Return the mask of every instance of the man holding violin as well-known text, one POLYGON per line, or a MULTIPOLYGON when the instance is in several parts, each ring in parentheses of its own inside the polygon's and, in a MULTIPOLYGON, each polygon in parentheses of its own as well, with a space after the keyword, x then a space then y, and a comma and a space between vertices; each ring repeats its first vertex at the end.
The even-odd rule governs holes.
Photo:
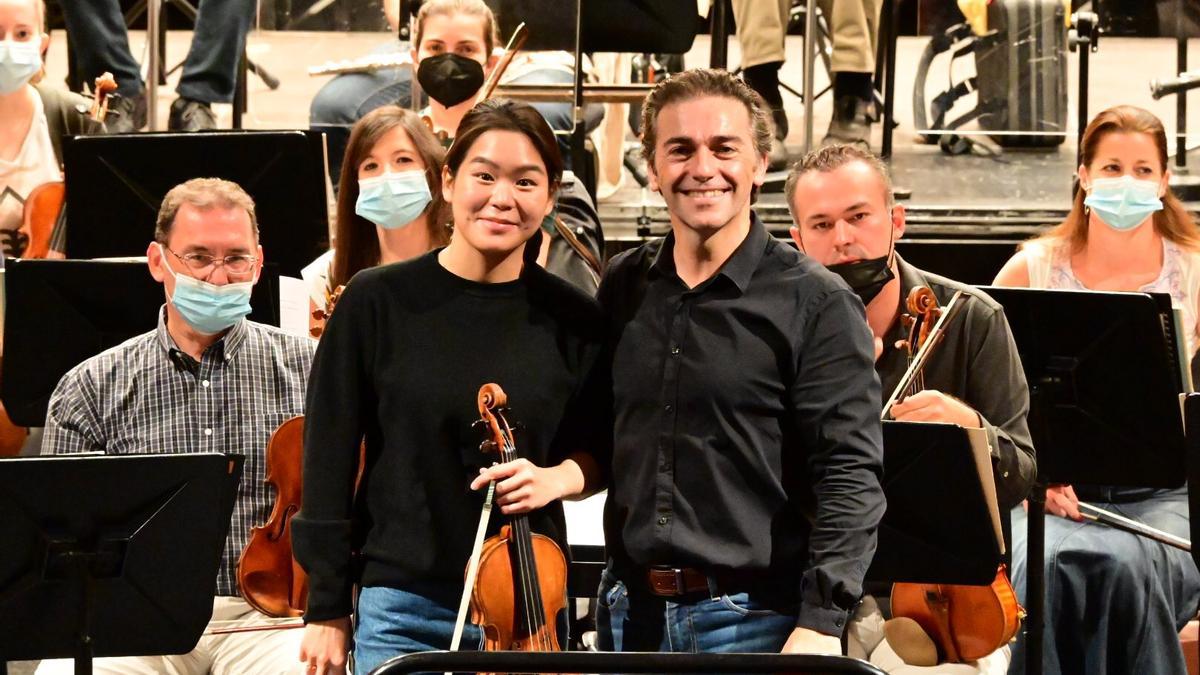
POLYGON ((895 203, 886 167, 871 152, 849 145, 834 145, 811 152, 792 168, 784 190, 795 225, 789 230, 800 250, 842 277, 865 303, 867 321, 875 338, 876 364, 885 397, 891 395, 909 366, 903 343, 908 337, 900 319, 905 299, 914 287, 929 287, 943 308, 959 290, 966 307, 947 325, 943 340, 923 370, 925 389, 902 399, 890 409, 893 420, 939 422, 986 429, 991 457, 1001 515, 1025 499, 1036 473, 1035 457, 1026 417, 1029 406, 1028 387, 1003 308, 980 290, 912 267, 895 252, 895 242, 905 231, 905 209, 895 203))
MULTIPOLYGON (((302 413, 307 379, 315 343, 245 319, 250 310, 250 292, 260 273, 263 259, 253 201, 237 184, 217 179, 192 179, 170 190, 163 201, 147 256, 151 275, 163 284, 167 300, 155 329, 85 361, 65 375, 50 398, 43 445, 44 454, 103 452, 110 454, 224 452, 245 455, 244 470, 218 575, 210 628, 263 624, 265 618, 241 599, 236 579, 236 564, 254 526, 263 524, 272 508, 273 496, 265 481, 265 452, 270 435, 284 420, 302 413)), ((270 673, 303 672, 303 665, 296 661, 302 630, 269 630, 215 635, 208 631, 191 653, 182 655, 95 659, 96 673, 270 673)), ((37 673, 71 673, 71 661, 43 661, 37 673)))
POLYGON ((643 110, 643 145, 652 187, 664 196, 671 219, 672 233, 612 260, 598 295, 610 319, 615 424, 605 516, 605 532, 610 561, 601 585, 597 620, 601 649, 626 651, 841 653, 841 634, 861 592, 862 578, 875 547, 875 528, 883 512, 879 387, 861 304, 831 273, 772 238, 750 208, 765 176, 772 136, 769 110, 745 83, 720 70, 692 70, 662 81, 648 97, 643 110))

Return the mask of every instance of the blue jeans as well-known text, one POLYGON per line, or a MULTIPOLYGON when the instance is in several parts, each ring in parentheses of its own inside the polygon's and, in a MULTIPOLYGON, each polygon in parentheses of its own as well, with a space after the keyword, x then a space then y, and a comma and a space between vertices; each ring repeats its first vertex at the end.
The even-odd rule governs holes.
MULTIPOLYGON (((409 585, 405 590, 379 586, 363 588, 359 594, 354 641, 354 673, 366 674, 389 659, 407 653, 449 649, 456 619, 461 584, 422 583, 409 585)), ((478 627, 467 622, 459 649, 476 650, 482 643, 482 633, 478 627)))
MULTIPOLYGON (((1065 673, 1187 673, 1177 633, 1195 615, 1200 602, 1200 575, 1188 553, 1108 526, 1047 515, 1045 521, 1045 557, 1044 564, 1046 605, 1043 664, 1046 675, 1065 673)), ((1181 537, 1189 537, 1187 490, 1134 491, 1112 490, 1108 498, 1117 501, 1083 500, 1181 537), (1143 497, 1137 501, 1123 501, 1131 493, 1143 497)), ((1027 514, 1019 505, 1012 512, 1013 552, 1013 584, 1020 600, 1026 603, 1027 551, 1027 514)), ((1025 641, 1019 634, 1008 673, 1015 675, 1025 673, 1025 641)))
POLYGON ((799 604, 792 602, 778 603, 776 598, 787 597, 788 593, 756 594, 743 592, 730 595, 714 592, 712 596, 686 602, 668 601, 643 591, 632 592, 611 570, 605 570, 599 590, 597 613, 598 645, 601 651, 634 651, 712 653, 726 652, 775 653, 780 651, 796 625, 799 604))
MULTIPOLYGON (((253 0, 205 0, 200 2, 193 36, 177 92, 184 97, 209 103, 232 101, 238 66, 256 4, 253 0)), ((118 0, 69 0, 61 4, 74 59, 85 82, 89 83, 105 71, 112 72, 118 84, 118 93, 130 98, 143 92, 139 66, 130 51, 126 27, 118 0)))

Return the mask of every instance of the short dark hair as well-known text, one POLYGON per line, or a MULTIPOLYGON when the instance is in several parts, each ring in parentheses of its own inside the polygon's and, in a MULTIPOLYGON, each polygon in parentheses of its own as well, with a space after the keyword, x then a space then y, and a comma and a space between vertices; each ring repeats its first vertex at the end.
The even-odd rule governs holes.
POLYGON ((669 77, 658 84, 647 97, 642 110, 642 153, 645 160, 653 167, 657 137, 656 123, 659 112, 669 104, 710 96, 730 98, 744 104, 750 118, 755 149, 760 156, 770 154, 773 140, 773 126, 768 106, 759 95, 742 80, 721 69, 692 69, 669 77))
POLYGON ((814 172, 823 173, 831 172, 854 162, 862 162, 872 169, 879 177, 885 191, 885 205, 890 208, 895 204, 894 194, 889 171, 885 163, 876 155, 855 145, 843 144, 835 144, 812 150, 794 164, 791 168, 785 184, 785 194, 789 211, 792 210, 793 199, 798 181, 805 174, 814 172))
POLYGON ((202 210, 218 207, 228 209, 242 208, 247 212, 255 242, 259 240, 259 231, 254 201, 244 189, 234 182, 218 178, 194 178, 170 189, 164 197, 156 220, 155 241, 165 245, 168 241, 171 229, 179 209, 184 204, 190 204, 202 210))
POLYGON ((463 118, 458 127, 454 141, 445 157, 445 164, 451 175, 456 175, 470 148, 476 140, 486 132, 496 130, 514 131, 527 137, 541 158, 550 181, 551 192, 556 191, 561 182, 564 164, 554 133, 539 112, 528 103, 502 98, 495 98, 478 103, 463 118))

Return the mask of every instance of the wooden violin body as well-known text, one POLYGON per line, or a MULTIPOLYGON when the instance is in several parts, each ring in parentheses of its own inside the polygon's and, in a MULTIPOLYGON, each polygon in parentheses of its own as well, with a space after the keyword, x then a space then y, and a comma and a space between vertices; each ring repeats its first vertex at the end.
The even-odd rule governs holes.
POLYGON ((536 580, 539 591, 535 594, 525 592, 524 585, 531 582, 521 577, 512 547, 519 545, 513 538, 511 527, 506 525, 499 534, 486 540, 481 553, 479 574, 472 596, 472 621, 481 627, 484 634, 483 650, 548 651, 561 651, 553 618, 566 606, 566 583, 567 567, 565 558, 556 543, 544 535, 532 534, 530 542, 533 556, 536 560, 536 580), (540 596, 542 613, 548 619, 540 624, 526 620, 521 597, 540 596))
POLYGON ((893 616, 911 618, 921 626, 937 646, 942 660, 950 662, 963 662, 976 660, 987 656, 1013 639, 1024 616, 1024 611, 1018 602, 1003 565, 1000 565, 993 583, 983 586, 963 585, 899 583, 893 586, 891 598, 893 616))
POLYGON ((247 603, 264 614, 275 617, 292 617, 302 615, 306 607, 308 584, 307 576, 293 557, 290 536, 290 521, 300 509, 304 417, 295 417, 284 422, 272 435, 268 444, 266 482, 276 489, 276 501, 269 518, 262 526, 252 528, 250 539, 239 560, 238 579, 240 590, 247 603))
MULTIPOLYGON (((566 585, 567 565, 565 557, 555 542, 546 536, 532 533, 526 515, 513 516, 499 533, 483 542, 475 582, 471 592, 472 621, 481 627, 485 637, 484 650, 561 651, 556 629, 558 615, 566 606, 566 585)), ((481 445, 482 450, 500 452, 502 462, 514 461, 517 457, 511 430, 501 411, 507 400, 502 388, 494 384, 485 384, 480 390, 477 400, 482 422, 490 432, 490 438, 481 445)))

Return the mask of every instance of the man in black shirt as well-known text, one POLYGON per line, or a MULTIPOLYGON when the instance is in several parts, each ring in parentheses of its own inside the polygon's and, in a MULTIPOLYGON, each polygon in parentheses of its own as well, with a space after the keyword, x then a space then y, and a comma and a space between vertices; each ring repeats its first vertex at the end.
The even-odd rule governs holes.
POLYGON ((672 234, 613 259, 598 294, 611 322, 614 434, 604 526, 610 561, 600 589, 600 645, 605 650, 841 652, 840 639, 875 547, 875 529, 883 512, 879 386, 861 302, 832 274, 771 237, 750 208, 765 173, 772 132, 767 109, 746 85, 723 71, 696 69, 663 81, 649 96, 643 111, 644 147, 652 187, 662 193, 671 216, 672 234))
POLYGON ((843 277, 866 304, 866 317, 876 341, 876 367, 882 383, 882 396, 889 397, 908 367, 906 352, 895 343, 908 337, 898 318, 910 290, 918 285, 930 288, 943 308, 960 289, 967 304, 947 328, 944 339, 923 370, 925 389, 902 400, 891 408, 891 417, 898 420, 952 423, 986 430, 1000 513, 1004 516, 1027 495, 1035 476, 1035 456, 1026 420, 1029 404, 1028 388, 1018 354, 1001 306, 985 294, 966 285, 914 268, 896 255, 893 243, 905 233, 904 207, 895 204, 886 168, 873 154, 853 146, 833 145, 810 153, 792 168, 785 190, 795 225, 790 232, 801 251, 843 277))

